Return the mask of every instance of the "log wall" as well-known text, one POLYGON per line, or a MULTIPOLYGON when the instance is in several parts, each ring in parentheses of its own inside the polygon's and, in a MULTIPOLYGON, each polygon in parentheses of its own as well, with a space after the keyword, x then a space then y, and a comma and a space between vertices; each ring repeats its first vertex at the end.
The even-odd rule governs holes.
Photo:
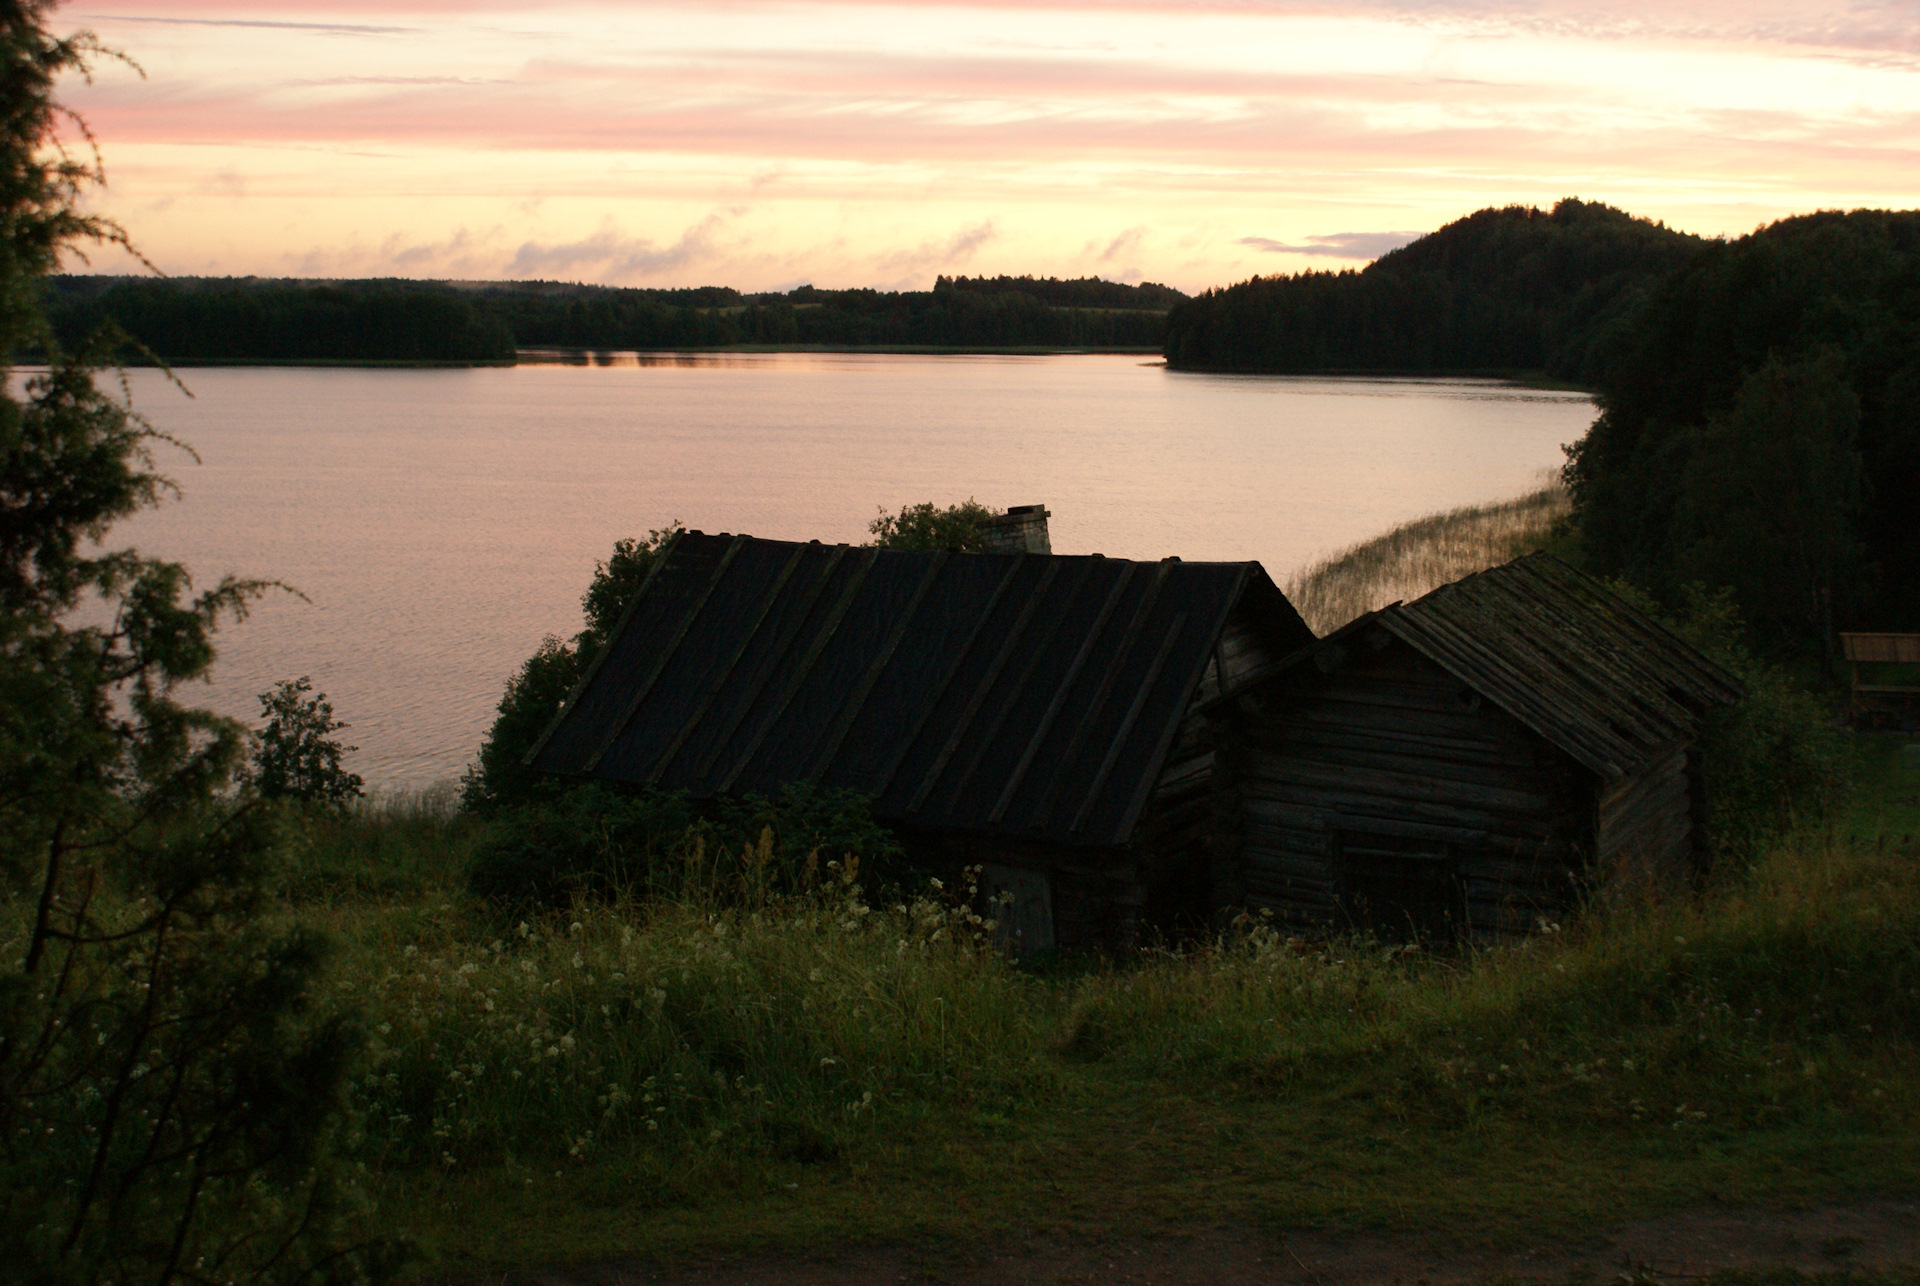
POLYGON ((1397 843, 1409 851, 1446 853, 1460 882, 1466 917, 1476 933, 1518 933, 1567 906, 1591 851, 1594 793, 1590 776, 1540 738, 1409 648, 1382 635, 1348 648, 1331 673, 1314 663, 1296 667, 1222 727, 1220 789, 1239 814, 1237 887, 1224 888, 1241 904, 1303 927, 1340 925, 1346 910, 1340 859, 1341 835, 1373 837, 1359 847, 1397 843))
POLYGON ((1687 867, 1694 855, 1693 815, 1697 793, 1690 775, 1690 757, 1685 747, 1676 747, 1643 768, 1641 772, 1608 786, 1599 797, 1597 851, 1601 869, 1610 883, 1625 889, 1673 878, 1687 867))

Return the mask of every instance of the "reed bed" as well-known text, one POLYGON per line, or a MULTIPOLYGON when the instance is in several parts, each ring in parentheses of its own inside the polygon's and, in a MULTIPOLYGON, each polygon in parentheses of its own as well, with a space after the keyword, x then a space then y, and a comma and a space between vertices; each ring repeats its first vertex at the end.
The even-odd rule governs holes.
POLYGON ((1392 602, 1414 599, 1442 585, 1543 547, 1555 523, 1570 513, 1570 496, 1557 477, 1538 490, 1510 500, 1460 508, 1419 518, 1316 562, 1290 577, 1283 589, 1315 633, 1324 634, 1392 602))

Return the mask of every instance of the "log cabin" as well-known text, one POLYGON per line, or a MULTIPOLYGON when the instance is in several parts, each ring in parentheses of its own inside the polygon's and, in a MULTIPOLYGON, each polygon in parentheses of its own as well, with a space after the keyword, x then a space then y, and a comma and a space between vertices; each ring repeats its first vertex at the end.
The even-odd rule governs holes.
POLYGON ((921 863, 943 871, 978 865, 1013 949, 1123 949, 1146 933, 1205 924, 1213 898, 1214 744, 1204 706, 1314 641, 1312 633, 1257 562, 1140 561, 1051 554, 1044 506, 1021 506, 986 524, 987 552, 919 552, 684 532, 676 535, 528 761, 542 771, 617 784, 685 791, 694 798, 775 793, 790 782, 863 793, 921 863))
POLYGON ((1595 887, 1620 893, 1685 877, 1705 859, 1704 783, 1698 743, 1706 716, 1742 696, 1738 681, 1608 589, 1548 555, 1534 554, 1361 617, 1216 698, 1206 707, 1216 747, 1217 852, 1233 855, 1215 880, 1214 903, 1245 906, 1308 930, 1359 928, 1397 939, 1508 935, 1563 916, 1595 887))

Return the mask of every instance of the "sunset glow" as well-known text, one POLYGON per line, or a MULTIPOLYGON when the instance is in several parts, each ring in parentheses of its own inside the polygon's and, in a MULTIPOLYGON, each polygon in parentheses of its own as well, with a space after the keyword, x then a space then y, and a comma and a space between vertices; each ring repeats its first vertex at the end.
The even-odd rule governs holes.
MULTIPOLYGON (((114 64, 66 92, 101 140, 111 184, 102 205, 169 274, 556 278, 625 284, 925 288, 938 272, 1094 275, 1198 289, 1262 273, 1357 265, 1408 236, 1483 206, 1581 195, 1701 233, 1738 235, 1767 220, 1816 208, 1920 205, 1920 19, 1911 5, 1617 6, 1601 11, 1570 3, 1181 4, 534 4, 335 0, 276 5, 158 0, 62 11, 138 61, 146 77, 114 64)), ((102 256, 95 269, 126 272, 129 262, 102 256)))

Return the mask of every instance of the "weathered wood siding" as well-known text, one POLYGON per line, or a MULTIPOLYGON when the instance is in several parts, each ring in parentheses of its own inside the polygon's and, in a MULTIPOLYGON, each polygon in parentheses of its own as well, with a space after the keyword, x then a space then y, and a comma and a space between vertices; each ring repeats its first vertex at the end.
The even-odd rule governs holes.
POLYGON ((1207 929, 1215 909, 1239 903, 1240 819, 1232 783, 1217 770, 1226 751, 1219 743, 1218 726, 1205 709, 1222 691, 1236 688, 1281 660, 1270 630, 1263 630, 1244 605, 1229 617, 1195 691, 1192 707, 1180 725, 1132 844, 1146 896, 1145 927, 1172 935, 1207 929))
POLYGON ((1413 849, 1444 845, 1457 873, 1468 922, 1478 932, 1516 932, 1567 904, 1582 857, 1581 835, 1592 823, 1591 779, 1565 756, 1407 646, 1376 637, 1372 646, 1354 646, 1330 674, 1313 664, 1298 666, 1231 721, 1221 786, 1240 813, 1237 901, 1302 926, 1338 924, 1342 917, 1341 833, 1402 840, 1413 849))
POLYGON ((1598 839, 1596 846, 1600 868, 1609 880, 1628 887, 1645 881, 1669 879, 1684 869, 1692 857, 1695 798, 1687 748, 1681 745, 1646 765, 1642 771, 1610 785, 1600 795, 1597 812, 1598 839))

